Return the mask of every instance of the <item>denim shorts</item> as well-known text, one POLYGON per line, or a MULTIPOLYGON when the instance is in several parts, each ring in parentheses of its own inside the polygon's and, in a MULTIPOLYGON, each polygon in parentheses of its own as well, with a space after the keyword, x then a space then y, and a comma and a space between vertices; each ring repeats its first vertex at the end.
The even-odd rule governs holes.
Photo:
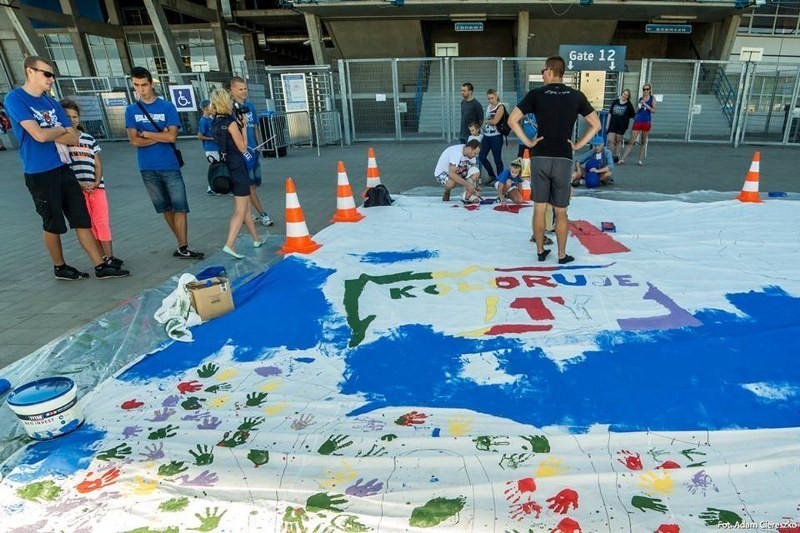
POLYGON ((249 180, 251 185, 260 186, 262 183, 261 166, 260 162, 261 156, 257 154, 255 157, 255 163, 253 169, 250 171, 248 171, 249 180))
POLYGON ((189 209, 185 186, 180 170, 142 170, 141 175, 146 189, 151 199, 153 205, 157 213, 163 213, 168 211, 188 213, 189 209))

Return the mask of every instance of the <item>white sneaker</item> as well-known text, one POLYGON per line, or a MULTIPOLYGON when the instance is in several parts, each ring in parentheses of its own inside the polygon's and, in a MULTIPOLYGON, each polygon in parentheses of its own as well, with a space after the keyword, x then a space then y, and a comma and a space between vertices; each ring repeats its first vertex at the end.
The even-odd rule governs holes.
POLYGON ((258 217, 253 217, 258 221, 264 226, 271 226, 275 223, 274 222, 266 212, 264 212, 258 217))

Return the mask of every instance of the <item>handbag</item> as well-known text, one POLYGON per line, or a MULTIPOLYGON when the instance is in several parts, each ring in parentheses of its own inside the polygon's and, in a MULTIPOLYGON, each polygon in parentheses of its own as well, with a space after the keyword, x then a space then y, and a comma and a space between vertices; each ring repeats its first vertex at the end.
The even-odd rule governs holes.
MULTIPOLYGON (((149 113, 144 107, 140 101, 136 101, 138 106, 144 113, 147 118, 153 126, 158 132, 164 132, 155 122, 149 113)), ((184 166, 184 162, 181 151, 177 148, 175 143, 169 143, 174 152, 180 168, 184 166)))
POLYGON ((229 193, 231 189, 231 183, 230 172, 224 159, 218 161, 216 160, 211 162, 208 169, 208 185, 213 192, 224 195, 229 193))
POLYGON ((504 105, 500 104, 503 108, 504 112, 500 120, 495 126, 498 132, 505 137, 507 137, 510 135, 511 131, 510 125, 508 123, 508 114, 504 105))

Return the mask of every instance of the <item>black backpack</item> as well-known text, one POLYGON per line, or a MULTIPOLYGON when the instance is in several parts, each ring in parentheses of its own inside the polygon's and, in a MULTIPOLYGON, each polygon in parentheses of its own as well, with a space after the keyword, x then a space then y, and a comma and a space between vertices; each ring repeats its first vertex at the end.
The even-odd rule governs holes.
POLYGON ((390 206, 394 202, 387 188, 383 184, 379 184, 374 187, 368 189, 364 196, 365 200, 364 207, 385 206, 390 206))
POLYGON ((502 136, 507 137, 510 135, 511 131, 510 125, 508 123, 508 113, 506 109, 504 104, 500 104, 503 108, 504 113, 499 122, 494 126, 497 130, 502 136))
POLYGON ((224 195, 229 193, 231 189, 231 183, 230 172, 225 161, 214 161, 210 163, 208 170, 208 184, 213 192, 224 195))

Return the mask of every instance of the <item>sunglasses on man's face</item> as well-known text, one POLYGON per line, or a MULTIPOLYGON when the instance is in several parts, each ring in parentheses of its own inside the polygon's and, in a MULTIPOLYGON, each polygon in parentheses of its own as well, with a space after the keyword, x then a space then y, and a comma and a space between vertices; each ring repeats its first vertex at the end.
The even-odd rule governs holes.
POLYGON ((51 79, 56 77, 55 73, 45 70, 34 67, 29 67, 34 71, 42 73, 45 77, 51 79))
POLYGON ((649 87, 643 87, 643 90, 648 91, 652 88, 649 87))

